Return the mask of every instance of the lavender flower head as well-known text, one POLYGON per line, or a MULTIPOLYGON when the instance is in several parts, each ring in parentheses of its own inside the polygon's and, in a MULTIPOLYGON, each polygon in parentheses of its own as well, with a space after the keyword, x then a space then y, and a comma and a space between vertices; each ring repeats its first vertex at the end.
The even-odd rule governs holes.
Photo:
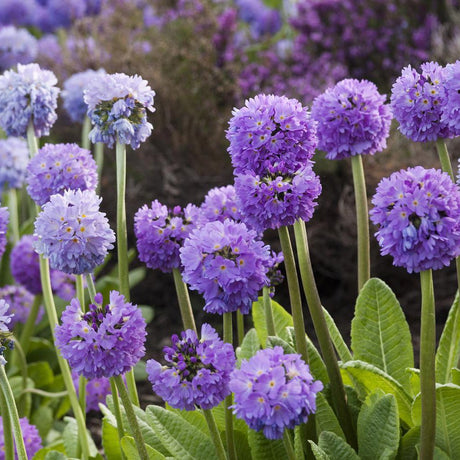
POLYGON ((199 291, 203 296, 206 302, 204 310, 208 312, 221 314, 238 310, 245 314, 249 313, 253 301, 257 300, 259 290, 268 283, 267 272, 269 268, 270 250, 258 237, 257 233, 253 230, 249 230, 244 223, 239 223, 228 219, 223 222, 210 222, 199 228, 192 231, 180 250, 180 257, 183 268, 183 280, 189 284, 191 289, 199 291))
POLYGON ((394 115, 399 124, 399 130, 403 135, 416 142, 434 141, 440 138, 451 137, 446 121, 442 119, 443 108, 445 104, 446 92, 444 85, 447 70, 435 62, 428 62, 421 65, 421 74, 414 69, 410 65, 404 68, 401 75, 392 86, 391 103, 394 115))
MULTIPOLYGON (((24 324, 29 316, 34 300, 34 296, 21 285, 7 285, 0 288, 0 299, 3 299, 9 306, 8 312, 12 314, 12 319, 9 327, 12 328, 18 323, 24 324)), ((40 322, 44 312, 42 307, 40 309, 37 318, 36 323, 40 322)))
POLYGON ((278 346, 272 349, 267 348, 259 351, 249 360, 243 360, 240 369, 236 369, 231 373, 230 389, 234 394, 234 400, 233 411, 236 416, 245 420, 249 427, 257 431, 263 430, 264 435, 269 439, 281 439, 285 429, 292 429, 299 424, 306 423, 309 415, 316 411, 316 394, 324 388, 321 381, 314 381, 308 365, 304 363, 298 354, 284 354, 283 349, 278 346))
POLYGON ((444 79, 445 96, 441 120, 441 123, 446 125, 449 131, 452 136, 460 136, 460 59, 454 63, 447 65, 445 71, 445 81, 444 79))
POLYGON ((10 137, 6 139, 0 139, 0 190, 7 186, 10 188, 21 188, 24 183, 26 174, 26 170, 29 159, 29 153, 26 141, 21 138, 10 137))
POLYGON ((58 270, 50 270, 50 275, 51 281, 52 291, 62 299, 66 301, 69 301, 76 296, 76 291, 75 282, 76 284, 75 276, 62 272, 58 270))
POLYGON ((49 201, 52 195, 57 194, 63 194, 65 190, 88 190, 95 191, 98 183, 97 165, 92 156, 90 151, 79 147, 77 144, 45 144, 30 161, 27 168, 27 190, 32 199, 41 206, 49 201))
POLYGON ((99 293, 95 295, 94 303, 90 304, 88 313, 83 313, 78 299, 73 299, 62 314, 61 325, 57 325, 55 330, 56 340, 56 345, 64 358, 68 360, 71 367, 76 373, 89 379, 115 376, 125 373, 139 361, 145 352, 146 325, 140 310, 137 306, 125 301, 124 296, 115 291, 111 291, 108 305, 103 305, 103 296, 99 293))
POLYGON ((316 124, 310 117, 308 110, 296 100, 281 96, 260 94, 246 101, 245 106, 240 109, 233 110, 226 136, 230 143, 228 150, 231 157, 233 166, 237 174, 251 170, 258 174, 264 173, 268 166, 276 163, 282 160, 289 168, 305 162, 313 156, 317 141, 316 134, 316 124))
POLYGON ((196 405, 203 409, 210 409, 218 405, 230 392, 228 386, 230 374, 234 367, 236 359, 232 345, 221 340, 213 328, 208 324, 203 324, 201 330, 201 340, 194 331, 189 329, 181 333, 180 339, 177 335, 172 335, 172 347, 164 347, 166 366, 162 366, 159 362, 152 360, 147 360, 147 372, 154 391, 170 405, 177 409, 194 410, 196 405))
POLYGON ((0 126, 8 136, 26 137, 27 130, 29 123, 33 123, 35 134, 38 137, 49 134, 50 129, 57 119, 56 110, 59 90, 56 86, 57 80, 52 71, 42 70, 37 63, 24 65, 18 64, 17 71, 9 70, 0 75, 0 126))
POLYGON ((94 70, 90 69, 85 71, 74 74, 65 81, 63 85, 63 90, 61 94, 63 101, 63 106, 70 118, 74 122, 83 123, 88 107, 84 100, 84 89, 89 86, 94 78, 105 73, 104 69, 94 70))
POLYGON ((380 245, 382 255, 390 254, 394 259, 394 265, 405 267, 409 273, 432 269, 436 270, 448 265, 452 259, 460 255, 460 190, 447 173, 433 169, 426 169, 419 166, 393 173, 390 177, 382 179, 378 186, 372 201, 374 207, 370 212, 371 221, 379 227, 375 234, 380 245))
MULTIPOLYGON (((107 395, 111 394, 111 388, 109 379, 105 377, 95 378, 91 379, 86 382, 86 412, 95 411, 99 411, 99 403, 105 404, 107 395)), ((76 372, 72 372, 72 376, 75 387, 78 395, 79 389, 79 376, 76 372)))
POLYGON ((27 64, 34 61, 38 52, 38 48, 37 39, 30 34, 26 29, 18 29, 13 26, 0 27, 0 70, 3 71, 11 68, 19 63, 22 64, 27 64))
POLYGON ((2 257, 5 251, 7 243, 7 233, 9 218, 9 212, 7 207, 0 207, 0 258, 2 257))
POLYGON ((101 199, 92 190, 66 190, 63 195, 53 195, 48 203, 43 206, 43 210, 35 220, 35 234, 38 238, 35 244, 35 250, 49 260, 51 268, 59 270, 69 274, 76 274, 91 273, 96 267, 102 263, 107 254, 109 249, 112 249, 115 236, 104 213, 99 210, 101 199))
POLYGON ((90 139, 93 143, 102 142, 112 147, 115 142, 130 144, 133 149, 137 149, 150 135, 153 127, 147 120, 147 110, 155 112, 153 105, 155 93, 150 87, 147 82, 137 75, 131 77, 125 74, 118 73, 114 74, 102 74, 93 80, 84 92, 84 100, 88 106, 88 114, 94 126, 89 135, 90 139))
POLYGON ((9 313, 10 307, 6 300, 2 298, 0 298, 0 333, 6 333, 10 331, 10 324, 14 315, 13 313, 9 313))
POLYGON ((263 175, 258 175, 251 171, 235 176, 235 188, 240 209, 245 221, 253 228, 260 232, 269 228, 276 229, 282 226, 292 225, 297 219, 310 220, 313 214, 317 199, 321 192, 321 185, 318 176, 313 172, 312 162, 308 161, 303 167, 291 173, 282 164, 269 167, 267 172, 263 175))
POLYGON ((374 154, 386 148, 386 140, 388 136, 392 117, 389 105, 385 104, 386 96, 379 94, 376 86, 367 80, 345 79, 330 88, 313 100, 311 116, 317 122, 318 148, 326 152, 326 159, 341 159, 356 155, 369 154, 374 154))
POLYGON ((216 187, 210 190, 205 197, 204 201, 200 207, 200 212, 198 216, 198 225, 204 225, 205 223, 218 220, 222 222, 227 218, 235 220, 242 220, 238 207, 235 189, 233 185, 229 185, 222 187, 216 187))
POLYGON ((199 212, 196 206, 189 204, 183 209, 179 206, 169 209, 157 200, 154 200, 149 208, 146 204, 138 210, 134 218, 135 224, 134 229, 137 240, 137 247, 139 255, 139 259, 146 264, 148 268, 158 269, 166 273, 180 267, 180 262, 179 251, 185 239, 193 228, 199 212))
MULTIPOLYGON (((19 419, 22 434, 24 442, 27 458, 32 459, 37 451, 42 448, 42 441, 37 428, 33 425, 24 417, 19 419)), ((0 415, 0 460, 10 460, 5 458, 5 453, 3 421, 0 415)), ((15 458, 17 458, 17 451, 15 445, 15 458)))

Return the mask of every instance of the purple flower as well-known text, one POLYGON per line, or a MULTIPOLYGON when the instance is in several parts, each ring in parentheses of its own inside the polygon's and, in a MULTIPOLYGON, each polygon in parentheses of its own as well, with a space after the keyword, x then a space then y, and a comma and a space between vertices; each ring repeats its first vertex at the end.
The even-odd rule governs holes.
POLYGON ((292 225, 297 219, 310 220, 313 214, 316 205, 315 201, 321 192, 321 185, 318 176, 313 172, 312 162, 308 161, 304 166, 292 173, 287 171, 282 165, 270 167, 267 173, 261 176, 249 171, 244 174, 237 175, 235 179, 235 188, 240 209, 245 221, 253 228, 260 232, 270 228, 274 229, 284 226, 292 225))
POLYGON ((205 197, 204 201, 201 205, 197 221, 198 226, 204 225, 205 223, 218 220, 222 222, 227 218, 235 220, 242 220, 237 203, 237 199, 235 189, 233 185, 229 185, 222 187, 216 187, 210 190, 205 197))
MULTIPOLYGON (((6 300, 2 298, 0 298, 0 333, 2 333, 9 332, 10 324, 14 315, 13 313, 9 313, 10 307, 6 300)), ((0 354, 2 354, 1 350, 0 354)))
MULTIPOLYGON (((99 411, 99 403, 105 404, 107 395, 111 394, 111 388, 109 379, 105 377, 99 378, 94 378, 87 381, 86 386, 86 412, 93 411, 99 411)), ((72 372, 72 376, 75 387, 78 395, 79 389, 79 376, 76 372, 72 372)))
POLYGON ((101 199, 91 190, 66 190, 63 195, 53 195, 48 203, 43 206, 43 210, 35 220, 35 234, 38 238, 35 244, 35 250, 49 260, 51 268, 59 270, 69 274, 76 274, 91 273, 96 267, 102 263, 110 248, 112 250, 115 239, 114 233, 110 228, 107 218, 99 209, 101 199))
POLYGON ((146 333, 146 325, 140 310, 136 305, 126 302, 124 296, 115 291, 111 291, 109 304, 104 305, 102 295, 96 294, 94 304, 89 304, 89 310, 86 314, 82 310, 78 299, 73 299, 62 314, 62 325, 57 325, 55 331, 56 345, 64 358, 68 360, 70 365, 75 372, 89 379, 115 376, 125 373, 135 365, 145 353, 144 345, 146 333))
POLYGON ((166 273, 180 266, 179 250, 194 225, 199 212, 197 207, 191 204, 187 205, 183 210, 179 205, 170 210, 155 199, 148 208, 146 204, 138 210, 134 218, 135 224, 134 228, 137 241, 137 247, 139 254, 139 259, 146 264, 148 268, 158 269, 166 273))
POLYGON ((210 409, 218 405, 230 392, 228 386, 230 374, 234 367, 236 359, 232 345, 221 340, 213 328, 208 324, 202 324, 200 340, 194 331, 189 329, 181 333, 180 339, 177 335, 172 335, 172 347, 164 347, 166 366, 162 366, 159 362, 152 360, 147 361, 147 372, 154 391, 170 405, 177 409, 194 410, 196 405, 203 409, 210 409))
POLYGON ((9 137, 9 138, 0 140, 0 189, 4 189, 5 185, 11 188, 21 188, 24 183, 26 174, 26 170, 29 159, 29 153, 26 141, 22 138, 9 137))
POLYGON ((48 134, 57 117, 56 113, 57 101, 59 90, 56 86, 57 80, 54 74, 48 70, 42 70, 38 64, 33 63, 25 65, 18 64, 17 71, 9 70, 0 75, 0 125, 9 136, 26 137, 28 123, 33 122, 36 137, 40 137, 48 134))
POLYGON ((180 257, 183 267, 183 279, 190 285, 191 289, 199 291, 203 296, 206 302, 204 310, 213 313, 221 314, 238 310, 245 314, 249 313, 253 301, 257 300, 258 292, 263 286, 268 284, 267 273, 269 266, 270 252, 269 247, 260 240, 254 230, 249 230, 244 223, 238 223, 228 219, 223 222, 216 221, 207 223, 203 227, 193 230, 180 249, 180 257))
POLYGON ((428 62, 421 65, 421 74, 414 69, 410 65, 404 68, 401 75, 392 86, 391 103, 394 115, 399 124, 399 129, 402 134, 416 142, 432 141, 452 136, 446 124, 441 118, 446 96, 446 91, 444 85, 447 70, 435 62, 428 62))
POLYGON ((360 154, 373 154, 386 148, 386 140, 388 136, 392 117, 390 108, 385 102, 386 96, 379 94, 376 86, 367 80, 344 79, 315 99, 312 106, 312 118, 317 122, 318 148, 326 152, 326 159, 341 159, 360 154))
POLYGON ((5 251, 7 243, 7 233, 9 218, 9 212, 7 207, 0 207, 0 258, 1 258, 5 251))
POLYGON ((89 135, 92 143, 103 142, 112 147, 115 142, 119 142, 123 144, 130 144, 133 149, 137 149, 147 138, 151 133, 153 127, 147 120, 147 110, 154 112, 153 104, 155 93, 150 87, 147 82, 137 75, 133 76, 119 73, 115 74, 101 74, 92 80, 91 84, 84 90, 84 100, 88 106, 88 114, 94 126, 89 135))
POLYGON ((51 284, 53 292, 57 295, 62 299, 66 301, 69 301, 76 296, 75 279, 75 275, 71 275, 60 271, 51 269, 50 272, 51 284))
POLYGON ((244 107, 233 110, 227 133, 227 138, 230 143, 228 150, 231 157, 235 173, 239 174, 251 170, 258 174, 263 174, 269 166, 282 160, 288 168, 308 160, 313 156, 317 141, 315 121, 311 120, 308 111, 297 100, 279 96, 259 94, 254 98, 247 100, 244 107))
POLYGON ((284 354, 283 349, 278 346, 272 349, 267 348, 259 351, 249 360, 243 360, 240 369, 236 369, 231 373, 230 389, 234 394, 234 400, 233 411, 236 416, 245 420, 249 427, 257 431, 263 430, 265 436, 270 439, 277 439, 282 438, 285 428, 292 429, 299 424, 306 423, 309 414, 315 413, 316 407, 316 394, 323 389, 322 381, 314 381, 308 365, 304 363, 298 354, 284 354))
POLYGON ((9 69, 19 63, 26 64, 33 62, 37 56, 38 50, 37 39, 30 34, 26 29, 18 29, 13 26, 0 27, 0 70, 3 71, 9 69))
POLYGON ((41 206, 48 202, 53 194, 63 194, 65 190, 90 190, 95 191, 98 181, 97 166, 89 150, 81 148, 76 144, 45 144, 30 161, 27 170, 27 190, 32 199, 41 206))
POLYGON ((453 183, 448 174, 434 169, 426 169, 419 166, 393 173, 390 177, 382 179, 378 186, 372 201, 374 207, 370 212, 371 221, 380 228, 375 234, 380 245, 382 255, 390 254, 394 259, 394 265, 405 267, 409 273, 441 268, 448 265, 452 259, 460 254, 460 191, 457 185, 453 183))
MULTIPOLYGON (((18 323, 24 324, 29 316, 32 305, 34 301, 34 296, 21 285, 7 285, 0 288, 0 299, 3 299, 9 306, 8 312, 13 315, 10 326, 12 328, 18 323)), ((40 322, 44 312, 42 307, 40 308, 36 323, 40 322)))
POLYGON ((84 90, 96 76, 106 73, 103 69, 97 71, 90 69, 85 71, 74 74, 65 81, 63 85, 63 89, 61 96, 64 102, 63 106, 72 121, 80 123, 84 121, 88 107, 84 100, 84 90))
POLYGON ((445 94, 444 102, 442 110, 441 123, 447 126, 449 133, 453 136, 460 136, 460 61, 456 61, 455 63, 447 65, 445 71, 445 78, 444 82, 445 94))
MULTIPOLYGON (((19 419, 22 434, 25 446, 26 453, 28 458, 32 459, 35 454, 42 446, 42 441, 39 434, 38 429, 34 425, 30 424, 26 417, 19 419)), ((10 460, 5 458, 5 453, 3 422, 2 417, 0 415, 0 460, 10 460)), ((15 452, 17 456, 16 446, 15 447, 15 452)))
POLYGON ((276 9, 267 7, 262 0, 236 0, 235 2, 238 8, 239 16, 241 20, 249 24, 252 36, 256 39, 260 39, 264 35, 273 35, 277 33, 282 26, 282 22, 280 12, 276 9))

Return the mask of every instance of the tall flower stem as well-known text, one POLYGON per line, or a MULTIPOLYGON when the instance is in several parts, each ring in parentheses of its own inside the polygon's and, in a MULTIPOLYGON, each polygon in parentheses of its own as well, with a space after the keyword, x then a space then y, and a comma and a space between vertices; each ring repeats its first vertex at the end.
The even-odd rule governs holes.
POLYGON ((286 428, 283 433, 283 441, 288 459, 291 460, 299 460, 296 456, 294 448, 291 437, 289 432, 286 428))
MULTIPOLYGON (((118 391, 115 383, 113 379, 109 379, 113 401, 115 415, 117 426, 117 431, 120 444, 121 446, 121 440, 125 434, 124 431, 123 423, 121 415, 119 399, 118 391)), ((121 448, 122 457, 125 458, 124 454, 121 448)))
POLYGON ((346 402, 346 395, 341 375, 336 356, 330 336, 320 299, 315 280, 310 257, 305 222, 301 220, 297 220, 294 225, 296 244, 302 283, 307 302, 314 327, 329 377, 331 393, 335 410, 348 441, 351 445, 356 446, 356 437, 352 425, 349 411, 346 402))
POLYGON ((203 410, 202 411, 208 426, 210 434, 216 450, 217 455, 220 460, 227 460, 227 457, 223 443, 219 433, 218 428, 211 410, 203 410))
MULTIPOLYGON (((85 312, 86 308, 85 296, 84 287, 84 279, 83 275, 76 275, 76 292, 80 305, 82 311, 85 312)), ((84 376, 79 376, 79 400, 83 415, 86 420, 86 380, 84 376)))
MULTIPOLYGON (((18 459, 19 460, 27 460, 27 455, 20 425, 19 417, 13 394, 3 365, 0 365, 0 389, 3 395, 5 406, 7 410, 4 413, 2 407, 2 413, 3 419, 9 418, 12 426, 18 459)), ((4 457, 7 458, 15 458, 13 457, 4 457)))
POLYGON ((8 191, 9 221, 13 244, 16 244, 19 240, 20 236, 19 225, 18 204, 17 191, 14 187, 8 191))
MULTIPOLYGON (((231 394, 225 398, 225 419, 226 433, 227 451, 229 460, 236 460, 236 456, 235 443, 233 429, 233 416, 232 412, 230 408, 233 402, 232 394, 231 394)), ((227 312, 223 314, 223 341, 227 343, 233 344, 233 337, 232 312, 227 312)))
POLYGON ((4 440, 3 455, 5 459, 14 459, 14 439, 9 410, 7 403, 2 391, 0 391, 0 409, 2 417, 3 429, 4 440))
POLYGON ((186 284, 183 280, 182 276, 178 268, 173 268, 173 276, 182 320, 184 328, 194 330, 192 331, 197 332, 192 308, 189 295, 188 289, 186 284))
POLYGON ((420 459, 425 460, 432 459, 434 454, 436 423, 436 402, 435 379, 435 356, 436 334, 435 309, 433 285, 432 274, 431 270, 420 271, 421 293, 422 300, 421 313, 420 356, 420 374, 422 415, 421 420, 421 434, 420 459))
POLYGON ((279 237, 283 254, 287 280, 293 320, 296 343, 296 349, 306 363, 308 363, 308 353, 302 306, 299 283, 298 281, 295 261, 288 228, 285 226, 281 226, 278 230, 279 237))
POLYGON ((275 325, 273 316, 273 312, 271 303, 271 299, 268 286, 263 286, 263 303, 266 321, 266 324, 268 336, 275 336, 276 334, 275 325))
POLYGON ((86 115, 83 121, 82 130, 81 147, 90 151, 91 145, 89 137, 89 133, 91 129, 91 121, 89 117, 87 116, 86 115))
POLYGON ((36 155, 38 151, 38 141, 35 135, 34 127, 32 122, 30 122, 27 129, 27 140, 29 151, 30 157, 32 157, 36 155))
MULTIPOLYGON (((34 296, 34 300, 25 324, 21 332, 20 340, 24 354, 26 354, 28 350, 30 341, 34 331, 39 310, 43 299, 41 294, 34 296)), ((16 351, 13 356, 12 362, 16 364, 16 351)))
POLYGON ((357 236, 358 258, 358 292, 363 286, 370 278, 370 253, 369 230, 369 221, 367 197, 363 164, 361 155, 356 155, 351 157, 352 173, 354 186, 357 222, 357 236))
POLYGON ((245 331, 244 330, 244 315, 238 310, 236 313, 237 333, 238 346, 241 346, 242 342, 244 338, 245 331))
POLYGON ((98 172, 98 187, 97 189, 99 194, 101 187, 102 173, 104 161, 104 144, 100 142, 99 142, 95 144, 94 149, 94 155, 97 166, 98 172))
POLYGON ((89 295, 91 302, 94 302, 94 300, 96 293, 96 288, 94 283, 93 278, 91 273, 87 273, 85 277, 86 277, 87 286, 89 295))
POLYGON ((132 431, 133 435, 141 460, 148 460, 149 458, 145 445, 142 434, 134 410, 132 403, 129 396, 122 378, 119 374, 116 376, 110 377, 112 378, 117 388, 124 407, 126 412, 126 415, 132 431))

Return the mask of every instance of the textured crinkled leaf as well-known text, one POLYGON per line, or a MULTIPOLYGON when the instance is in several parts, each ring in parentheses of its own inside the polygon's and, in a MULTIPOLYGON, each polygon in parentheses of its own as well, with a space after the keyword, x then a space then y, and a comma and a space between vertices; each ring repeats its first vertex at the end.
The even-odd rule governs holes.
POLYGON ((317 444, 310 440, 309 442, 313 453, 316 460, 330 460, 330 458, 323 449, 320 448, 317 444))
POLYGON ((417 460, 418 456, 416 447, 420 442, 420 426, 416 426, 412 428, 402 437, 400 449, 398 455, 398 460, 417 460))
MULTIPOLYGON (((124 436, 121 440, 121 446, 125 455, 125 458, 131 460, 141 460, 134 438, 128 436, 124 436)), ((149 460, 167 460, 165 456, 147 444, 146 443, 146 448, 149 460)), ((111 460, 108 456, 107 460, 111 460)))
POLYGON ((416 368, 411 368, 406 370, 409 374, 411 389, 411 394, 412 396, 416 396, 420 391, 420 370, 416 368))
MULTIPOLYGON (((227 411, 232 409, 226 409, 224 401, 223 400, 220 404, 212 408, 212 412, 218 427, 220 431, 225 431, 225 416, 227 411)), ((242 433, 247 433, 248 427, 244 420, 240 419, 233 415, 233 426, 234 430, 238 430, 244 432, 242 433)))
POLYGON ((104 449, 104 453, 108 460, 123 460, 122 454, 118 437, 118 433, 117 428, 110 423, 107 417, 104 417, 102 424, 102 444, 104 449))
POLYGON ((248 360, 255 355, 258 350, 260 350, 260 344, 259 337, 255 328, 251 328, 246 334, 243 339, 241 346, 236 349, 236 353, 238 361, 237 362, 237 366, 239 367, 242 360, 248 360))
POLYGON ((359 460, 359 457, 350 445, 345 442, 342 438, 331 432, 326 431, 322 432, 319 438, 318 443, 319 448, 323 450, 329 458, 331 460, 359 460))
POLYGON ((283 442, 280 440, 270 440, 266 438, 262 432, 257 432, 249 428, 248 433, 248 439, 251 452, 253 460, 279 460, 286 457, 286 453, 283 442))
POLYGON ((332 432, 345 440, 345 436, 335 414, 324 395, 320 391, 316 396, 316 414, 315 412, 316 427, 318 435, 319 436, 321 432, 326 431, 332 432))
POLYGON ((36 452, 33 458, 33 460, 45 460, 46 457, 48 453, 53 452, 51 451, 58 452, 63 454, 65 453, 65 449, 64 445, 62 441, 59 442, 51 444, 53 445, 47 446, 42 448, 36 452))
POLYGON ((49 363, 44 361, 34 362, 28 365, 27 370, 28 375, 35 383, 35 388, 44 388, 52 383, 54 379, 54 375, 49 363))
POLYGON ((54 422, 54 418, 52 409, 47 406, 41 406, 33 411, 32 416, 30 420, 31 423, 36 426, 39 432, 41 438, 44 439, 52 427, 54 422))
POLYGON ((456 368, 453 368, 451 371, 451 379, 452 383, 456 385, 460 385, 460 369, 456 368))
POLYGON ((201 431, 206 435, 210 434, 209 433, 209 429, 203 414, 200 410, 184 410, 173 408, 168 404, 166 402, 165 407, 166 409, 178 415, 201 431))
POLYGON ((389 287, 381 279, 371 278, 362 288, 357 299, 355 313, 351 329, 351 347, 355 359, 367 362, 379 368, 395 379, 409 392, 410 388, 409 376, 405 370, 414 366, 413 350, 409 328, 403 312, 396 297, 389 287))
POLYGON ((47 452, 44 458, 44 460, 69 460, 69 457, 60 452, 55 450, 50 450, 52 451, 47 452))
POLYGON ((330 336, 334 346, 342 362, 353 360, 353 357, 341 334, 332 317, 323 306, 323 311, 330 336))
MULTIPOLYGON (((64 417, 64 421, 67 422, 63 432, 62 437, 65 448, 66 453, 69 457, 73 457, 78 458, 79 450, 78 445, 80 444, 78 427, 76 419, 69 417, 64 417)), ((97 449, 92 438, 91 434, 86 429, 86 434, 89 451, 90 456, 97 456, 97 449)))

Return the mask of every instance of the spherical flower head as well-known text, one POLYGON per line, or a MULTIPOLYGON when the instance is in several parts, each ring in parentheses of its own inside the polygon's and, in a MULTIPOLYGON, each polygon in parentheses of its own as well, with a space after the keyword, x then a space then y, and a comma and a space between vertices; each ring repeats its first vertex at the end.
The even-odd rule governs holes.
POLYGON ((370 212, 371 221, 379 227, 375 234, 380 245, 382 255, 390 254, 394 259, 394 265, 405 267, 409 273, 441 268, 448 265, 452 259, 460 255, 460 190, 447 173, 433 169, 426 169, 419 166, 393 173, 390 177, 382 179, 378 186, 372 201, 374 207, 370 212))
MULTIPOLYGON (((106 399, 107 395, 111 394, 111 388, 109 379, 105 377, 95 378, 86 381, 86 412, 95 411, 99 411, 99 403, 106 404, 106 399)), ((79 390, 79 376, 76 372, 72 372, 72 376, 75 388, 78 396, 79 390)))
POLYGON ((113 248, 115 236, 104 213, 99 210, 101 199, 92 190, 66 190, 63 195, 52 195, 50 201, 44 205, 42 211, 35 220, 35 234, 38 238, 35 244, 35 248, 38 253, 49 259, 50 267, 71 274, 79 274, 90 273, 103 262, 109 250, 113 248))
POLYGON ((27 64, 32 62, 36 59, 38 52, 38 46, 37 39, 30 34, 26 29, 19 29, 11 25, 10 26, 0 27, 0 71, 5 71, 18 64, 27 64))
POLYGON ((279 268, 279 266, 284 260, 284 256, 282 252, 277 253, 272 250, 271 252, 271 256, 268 263, 269 268, 267 274, 270 283, 269 286, 269 293, 270 297, 273 297, 275 292, 275 287, 279 285, 283 282, 284 278, 283 274, 279 268))
POLYGON ((137 149, 150 135, 153 127, 147 120, 147 110, 154 112, 153 104, 155 93, 150 87, 147 82, 137 75, 131 77, 125 74, 118 73, 114 74, 102 74, 93 79, 84 91, 84 100, 88 107, 88 114, 94 126, 89 135, 90 139, 93 143, 102 142, 112 147, 115 142, 123 144, 130 144, 133 149, 137 149))
POLYGON ((35 250, 34 245, 37 238, 31 235, 23 235, 12 249, 10 257, 10 267, 12 275, 15 281, 23 286, 34 295, 41 294, 42 290, 41 284, 39 262, 39 258, 38 254, 35 250))
MULTIPOLYGON (((24 417, 19 419, 19 421, 23 438, 26 452, 28 458, 32 459, 37 451, 42 448, 42 441, 37 428, 33 425, 24 417)), ((5 453, 3 421, 0 415, 0 460, 10 460, 5 458, 5 453)), ((15 458, 17 458, 17 451, 15 445, 15 458)))
POLYGON ((183 268, 183 279, 190 285, 191 289, 196 290, 202 294, 206 302, 204 310, 208 312, 221 314, 238 310, 245 314, 249 313, 253 301, 257 300, 259 290, 268 283, 267 273, 270 256, 270 249, 258 237, 257 233, 253 230, 249 230, 244 223, 239 223, 228 219, 223 222, 210 222, 199 228, 192 231, 180 250, 180 257, 183 268))
POLYGON ((444 85, 447 70, 435 62, 428 62, 421 65, 421 73, 409 65, 403 69, 401 75, 392 86, 391 103, 394 115, 399 124, 399 130, 403 135, 416 142, 434 141, 440 138, 451 137, 447 124, 442 118, 443 108, 445 104, 446 92, 444 85))
POLYGON ((298 354, 284 354, 283 349, 278 346, 272 349, 268 348, 258 351, 251 359, 242 361, 240 369, 236 369, 231 373, 230 389, 234 394, 233 412, 237 417, 243 419, 253 430, 262 431, 268 439, 281 439, 285 429, 292 429, 299 424, 306 423, 308 416, 316 411, 316 394, 323 389, 322 381, 314 381, 307 364, 302 360, 298 354))
POLYGON ((30 161, 27 167, 27 190, 32 199, 41 206, 48 202, 53 194, 63 194, 65 190, 90 190, 95 191, 98 183, 97 165, 89 150, 84 149, 75 144, 45 144, 30 161))
POLYGON ((312 163, 310 161, 292 173, 281 164, 270 167, 265 175, 258 175, 251 171, 235 176, 235 187, 240 209, 245 221, 253 228, 260 232, 270 228, 275 229, 293 224, 297 219, 310 220, 313 214, 317 199, 321 192, 321 186, 319 178, 312 169, 312 163))
POLYGON ((24 183, 26 174, 26 170, 29 159, 29 153, 26 141, 21 138, 10 137, 6 139, 0 139, 0 189, 4 189, 6 186, 10 188, 21 188, 24 183))
POLYGON ((179 252, 184 240, 194 227, 200 210, 196 206, 189 204, 183 210, 179 205, 169 210, 167 206, 161 204, 158 200, 154 200, 149 208, 146 204, 138 210, 134 218, 135 224, 134 228, 137 241, 137 247, 139 255, 139 259, 146 264, 148 268, 158 269, 166 273, 180 267, 180 261, 179 252))
POLYGON ((222 222, 227 218, 235 220, 242 220, 238 207, 235 189, 233 185, 230 185, 222 187, 216 187, 210 190, 205 197, 204 201, 201 205, 197 225, 201 226, 208 222, 214 221, 218 220, 222 222))
POLYGON ((374 84, 365 80, 345 79, 315 98, 312 107, 312 118, 317 121, 318 148, 326 152, 326 159, 341 159, 356 155, 373 154, 386 148, 386 142, 389 132, 392 116, 390 106, 385 104, 386 96, 380 94, 374 84))
MULTIPOLYGON (((0 288, 0 299, 3 299, 9 306, 8 312, 13 315, 9 324, 11 329, 18 323, 24 324, 28 319, 34 300, 34 296, 21 285, 7 285, 0 288)), ((40 308, 37 318, 36 323, 40 322, 40 321, 43 316, 43 308, 40 308)))
POLYGON ((196 406, 206 410, 216 406, 230 394, 228 386, 230 375, 235 365, 236 358, 232 345, 221 340, 213 328, 208 324, 203 324, 201 331, 201 338, 192 330, 183 331, 180 338, 176 335, 172 335, 172 346, 164 348, 166 366, 162 366, 159 362, 152 360, 147 361, 147 372, 154 391, 170 405, 175 408, 189 410, 194 410, 196 406))
POLYGON ((9 70, 0 76, 0 126, 8 136, 26 137, 27 130, 29 123, 33 123, 35 134, 38 137, 49 134, 50 129, 57 118, 56 112, 59 89, 55 86, 57 82, 55 75, 50 70, 42 70, 37 63, 23 65, 18 64, 17 71, 9 70))
POLYGON ((75 279, 75 275, 71 275, 57 270, 50 270, 50 277, 51 281, 52 291, 62 299, 66 301, 69 301, 76 296, 76 289, 75 285, 76 281, 75 279))
POLYGON ((7 243, 7 233, 9 218, 9 212, 7 207, 0 207, 0 258, 1 258, 5 251, 7 243))
POLYGON ((460 60, 452 64, 448 64, 445 69, 445 78, 444 82, 445 96, 442 112, 441 123, 446 125, 449 132, 452 136, 460 136, 460 60))
POLYGON ((316 130, 316 124, 310 117, 309 111, 296 100, 281 96, 260 94, 246 101, 245 106, 239 109, 234 109, 232 115, 226 135, 230 143, 228 150, 231 157, 235 173, 239 174, 251 170, 258 174, 263 173, 268 166, 282 160, 289 167, 300 162, 304 163, 312 157, 317 143, 316 130))
POLYGON ((56 344, 62 355, 69 363, 71 367, 76 373, 89 379, 115 376, 125 373, 139 361, 145 352, 146 323, 142 316, 141 310, 137 306, 125 301, 125 297, 116 291, 111 291, 108 305, 104 305, 102 295, 98 294, 90 305, 87 313, 83 313, 78 299, 73 299, 62 314, 61 325, 57 325, 55 330, 56 344))
POLYGON ((85 71, 74 74, 65 81, 63 85, 63 90, 61 94, 63 101, 63 106, 72 121, 79 123, 83 123, 85 117, 88 109, 88 107, 84 100, 84 91, 87 86, 89 86, 94 78, 105 73, 104 69, 94 70, 90 69, 85 71))

